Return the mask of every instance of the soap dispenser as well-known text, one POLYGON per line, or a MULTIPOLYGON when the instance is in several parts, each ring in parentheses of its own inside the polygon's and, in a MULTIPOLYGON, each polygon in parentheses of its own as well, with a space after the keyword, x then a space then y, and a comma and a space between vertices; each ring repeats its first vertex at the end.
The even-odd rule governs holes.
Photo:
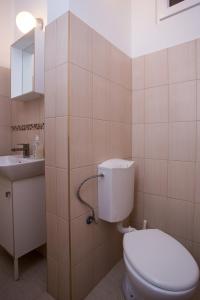
POLYGON ((36 135, 34 140, 33 143, 33 155, 34 159, 42 159, 43 157, 43 146, 40 141, 40 139, 38 135, 36 135))

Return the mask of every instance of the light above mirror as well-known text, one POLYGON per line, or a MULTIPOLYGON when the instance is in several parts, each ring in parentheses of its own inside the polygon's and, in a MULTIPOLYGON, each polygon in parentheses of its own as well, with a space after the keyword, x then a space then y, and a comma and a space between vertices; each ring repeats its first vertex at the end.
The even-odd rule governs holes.
POLYGON ((34 28, 38 26, 39 27, 42 29, 43 27, 43 20, 38 18, 36 18, 30 13, 26 11, 21 11, 23 12, 18 13, 16 17, 16 24, 18 28, 21 32, 25 34, 32 30, 34 28))

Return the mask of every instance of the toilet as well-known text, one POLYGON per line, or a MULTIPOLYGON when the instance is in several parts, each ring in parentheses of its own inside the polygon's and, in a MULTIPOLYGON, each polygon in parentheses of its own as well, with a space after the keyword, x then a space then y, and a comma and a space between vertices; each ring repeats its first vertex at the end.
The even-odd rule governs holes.
POLYGON ((112 159, 102 163, 98 167, 98 173, 105 176, 98 178, 98 204, 99 218, 105 221, 118 224, 117 229, 124 233, 123 242, 123 254, 126 270, 126 274, 122 284, 124 296, 128 300, 181 300, 190 299, 198 285, 199 277, 199 269, 197 264, 192 256, 186 248, 174 238, 160 230, 156 229, 151 229, 137 230, 133 228, 123 228, 120 222, 126 219, 131 212, 134 206, 134 176, 135 166, 134 162, 120 159, 112 159))

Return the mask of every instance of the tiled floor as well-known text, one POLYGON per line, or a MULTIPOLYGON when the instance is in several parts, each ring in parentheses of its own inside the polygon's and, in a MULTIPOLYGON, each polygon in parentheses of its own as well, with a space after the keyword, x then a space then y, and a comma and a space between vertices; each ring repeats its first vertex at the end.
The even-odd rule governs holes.
POLYGON ((20 259, 20 281, 13 281, 13 266, 11 257, 0 247, 0 300, 54 300, 46 292, 46 262, 44 258, 36 251, 29 254, 25 256, 20 259))
MULTIPOLYGON (((103 279, 92 291, 85 299, 86 300, 125 300, 122 293, 121 286, 123 277, 125 270, 125 268, 122 260, 103 278, 103 279)), ((200 300, 200 288, 199 288, 196 294, 192 299, 193 300, 200 300)))
POLYGON ((120 261, 102 280, 91 292, 85 299, 86 300, 125 300, 125 299, 122 293, 121 287, 124 274, 125 270, 124 265, 122 261, 120 261))
MULTIPOLYGON (((0 300, 55 300, 46 293, 46 262, 44 258, 37 252, 33 252, 21 258, 20 263, 20 280, 17 282, 13 280, 13 269, 12 260, 8 254, 4 250, 0 248, 0 300)), ((122 293, 121 286, 125 270, 123 262, 124 261, 120 261, 103 279, 92 291, 84 300, 125 300, 122 293)), ((196 295, 192 300, 200 300, 200 288, 196 295)))

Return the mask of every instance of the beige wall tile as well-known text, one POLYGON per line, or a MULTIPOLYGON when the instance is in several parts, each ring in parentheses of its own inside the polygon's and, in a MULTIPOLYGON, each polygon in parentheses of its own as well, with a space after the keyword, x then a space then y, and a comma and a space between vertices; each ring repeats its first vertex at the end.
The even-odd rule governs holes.
POLYGON ((51 22, 53 23, 48 24, 45 29, 45 69, 46 71, 55 67, 56 65, 56 21, 51 22))
POLYGON ((144 89, 145 85, 145 60, 144 56, 140 56, 142 57, 135 58, 133 59, 132 64, 132 89, 135 90, 140 89, 144 89))
POLYGON ((70 274, 69 276, 70 268, 70 264, 69 259, 65 258, 64 259, 60 259, 58 263, 58 298, 59 300, 63 300, 70 299, 70 274))
POLYGON ((0 96, 9 97, 10 97, 11 90, 10 85, 10 69, 6 68, 0 66, 0 96))
MULTIPOLYGON (((12 146, 14 146, 14 147, 18 144, 27 143, 28 139, 28 136, 27 131, 19 131, 17 132, 13 132, 12 135, 12 146)), ((3 132, 4 136, 4 139, 7 135, 8 137, 7 133, 8 132, 3 132)), ((9 128, 8 128, 9 130, 11 129, 9 128)), ((11 135, 11 132, 10 133, 11 135)))
POLYGON ((97 226, 93 224, 89 227, 86 223, 86 219, 88 215, 89 214, 84 214, 86 215, 79 216, 79 217, 72 220, 71 221, 71 249, 72 249, 71 253, 71 257, 72 265, 76 265, 82 261, 86 261, 86 256, 95 248, 94 231, 94 226, 97 226))
POLYGON ((47 255, 55 260, 59 259, 58 258, 58 249, 59 251, 58 244, 58 221, 57 216, 53 214, 47 213, 47 255))
POLYGON ((200 39, 198 39, 197 42, 197 78, 200 79, 200 39))
POLYGON ((131 123, 131 109, 132 105, 131 104, 131 92, 128 90, 117 84, 113 83, 111 83, 110 88, 110 93, 111 113, 111 120, 115 122, 118 122, 131 123))
POLYGON ((144 156, 144 150, 145 128, 143 124, 134 124, 132 128, 132 156, 134 157, 143 158, 144 156))
POLYGON ((106 244, 110 244, 109 243, 111 239, 112 234, 113 236, 113 231, 117 230, 116 229, 116 225, 99 219, 98 222, 98 226, 95 226, 94 229, 94 233, 95 245, 98 247, 106 244))
POLYGON ((135 123, 144 123, 145 117, 145 94, 144 90, 138 90, 134 91, 133 90, 132 97, 132 122, 135 123))
POLYGON ((106 121, 97 120, 93 120, 93 158, 94 163, 99 163, 106 160, 110 158, 110 122, 106 121))
POLYGON ((56 132, 56 125, 55 118, 47 118, 45 124, 45 159, 46 165, 51 166, 55 166, 56 156, 56 136, 55 138, 56 132))
POLYGON ((114 82, 120 84, 126 88, 131 89, 131 72, 132 68, 131 63, 131 59, 118 49, 115 47, 111 45, 110 51, 111 55, 110 60, 110 80, 114 82))
POLYGON ((111 260, 112 252, 112 251, 108 242, 96 248, 94 252, 94 259, 95 257, 94 264, 94 282, 98 284, 101 279, 108 273, 112 266, 111 260))
POLYGON ((196 66, 195 51, 196 53, 195 45, 195 41, 191 41, 193 42, 188 42, 168 49, 169 65, 169 79, 170 83, 180 82, 184 81, 193 80, 196 78, 196 66))
POLYGON ((10 126, 11 124, 11 103, 9 98, 2 96, 0 96, 0 126, 10 126))
POLYGON ((168 83, 168 77, 167 58, 167 50, 162 50, 157 52, 156 52, 145 56, 145 88, 152 87, 169 84, 168 83))
POLYGON ((92 60, 92 29, 77 17, 71 13, 70 14, 70 62, 71 62, 88 70, 91 70, 92 60))
POLYGON ((58 244, 57 246, 58 250, 58 254, 59 260, 67 258, 68 261, 69 259, 69 226, 69 222, 66 221, 60 218, 58 218, 58 239, 58 244))
POLYGON ((107 80, 101 77, 97 76, 93 74, 92 100, 93 110, 93 118, 97 119, 106 120, 110 120, 111 118, 111 113, 110 94, 110 82, 107 80))
POLYGON ((191 238, 192 234, 193 214, 193 206, 190 202, 169 198, 168 199, 167 218, 167 232, 173 235, 173 236, 176 235, 182 238, 189 239, 191 238))
POLYGON ((55 117, 56 113, 56 87, 55 83, 56 77, 56 73, 55 69, 51 69, 45 72, 45 116, 46 118, 51 117, 55 117))
POLYGON ((165 231, 166 227, 167 216, 166 213, 167 201, 167 197, 155 196, 157 195, 144 194, 144 220, 145 218, 148 222, 148 226, 151 228, 158 228, 165 231))
POLYGON ((85 117, 91 117, 92 115, 92 77, 91 73, 81 68, 74 65, 70 65, 70 115, 74 116, 85 117))
MULTIPOLYGON (((3 143, 1 143, 0 148, 0 155, 6 155, 10 154, 11 146, 11 131, 10 127, 6 126, 0 126, 0 141, 3 141, 3 143)), ((18 143, 17 139, 13 141, 15 145, 18 143)))
POLYGON ((132 85, 132 59, 126 55, 126 54, 122 52, 121 59, 121 79, 120 81, 123 86, 128 89, 131 90, 132 88, 131 83, 132 85))
POLYGON ((18 101, 12 101, 11 104, 11 110, 12 110, 11 114, 12 124, 15 125, 25 124, 26 123, 25 118, 25 116, 23 112, 24 110, 24 102, 18 101))
POLYGON ((97 32, 93 31, 92 36, 92 62, 93 72, 105 78, 109 78, 110 64, 110 52, 111 44, 99 34, 97 32))
POLYGON ((66 13, 57 19, 57 23, 56 40, 56 65, 59 65, 67 62, 68 60, 68 56, 69 38, 69 14, 68 12, 66 13))
POLYGON ((196 126, 195 122, 178 122, 180 123, 176 123, 170 124, 169 129, 169 159, 172 160, 189 161, 193 161, 195 160, 195 156, 196 134, 196 126))
POLYGON ((56 171, 56 190, 57 208, 57 215, 65 220, 68 220, 69 218, 69 213, 68 209, 69 205, 68 192, 68 169, 63 169, 57 168, 56 171))
POLYGON ((56 186, 56 169, 53 167, 47 167, 46 165, 45 170, 45 174, 46 192, 46 211, 49 213, 56 215, 57 213, 57 207, 56 186))
MULTIPOLYGON (((194 243, 193 241, 192 246, 192 253, 194 257, 198 264, 199 266, 200 264, 200 243, 194 243)), ((196 299, 192 299, 194 300, 198 300, 198 298, 194 298, 196 299)))
POLYGON ((68 118, 66 117, 60 117, 56 118, 56 166, 62 168, 67 168, 68 166, 68 118))
POLYGON ((144 185, 144 192, 147 193, 158 195, 163 195, 163 196, 167 195, 167 161, 163 160, 155 160, 145 159, 145 166, 144 185))
POLYGON ((135 163, 135 188, 136 192, 142 192, 144 188, 144 159, 137 158, 133 158, 133 160, 135 163))
POLYGON ((139 192, 136 192, 134 196, 134 208, 131 215, 132 222, 134 226, 138 229, 142 229, 144 217, 144 197, 143 193, 139 192))
POLYGON ((145 90, 145 122, 148 123, 157 123, 168 122, 168 86, 162 86, 158 87, 152 88, 145 90))
POLYGON ((94 285, 94 262, 93 251, 91 256, 91 253, 83 260, 79 264, 72 268, 72 299, 77 300, 81 300, 85 298, 88 294, 94 285))
POLYGON ((199 232, 200 224, 200 206, 199 204, 195 204, 194 209, 194 221, 193 236, 193 240, 196 242, 200 243, 200 230, 199 232))
POLYGON ((195 202, 196 202, 200 203, 200 183, 199 185, 200 181, 200 163, 196 163, 196 172, 195 176, 196 174, 195 179, 196 179, 195 184, 195 202))
POLYGON ((179 83, 171 85, 170 84, 169 93, 169 118, 171 122, 184 121, 195 121, 196 119, 196 81, 188 81, 190 82, 179 83))
POLYGON ((57 79, 56 86, 56 116, 66 116, 68 113, 68 107, 69 103, 68 94, 68 64, 64 64, 56 68, 56 81, 57 79))
POLYGON ((145 158, 160 159, 168 159, 168 126, 167 122, 166 124, 162 123, 164 124, 156 124, 146 125, 145 128, 145 158))
POLYGON ((200 120, 200 80, 197 80, 197 120, 200 120))
POLYGON ((49 293, 56 299, 58 295, 58 264, 56 260, 48 256, 47 261, 48 276, 47 280, 48 280, 47 288, 49 293))
MULTIPOLYGON (((82 215, 89 211, 89 209, 79 201, 76 195, 77 191, 78 188, 82 181, 86 179, 86 178, 96 174, 96 169, 92 166, 87 166, 89 167, 84 167, 78 168, 71 170, 70 179, 71 184, 70 193, 70 215, 71 219, 73 219, 82 215)), ((88 203, 94 207, 96 206, 96 197, 97 181, 93 180, 91 180, 84 185, 81 190, 81 195, 83 199, 87 200, 88 203)))
POLYGON ((110 144, 110 155, 111 157, 122 158, 130 158, 131 156, 131 125, 121 123, 117 122, 112 122, 111 125, 110 144))
POLYGON ((197 140, 196 144, 197 142, 196 156, 196 160, 199 161, 200 161, 200 122, 197 122, 197 140))
POLYGON ((92 162, 92 155, 93 151, 92 140, 92 121, 91 119, 81 118, 71 118, 70 121, 70 157, 71 167, 73 168, 90 165, 92 162))
POLYGON ((195 167, 194 163, 186 162, 181 162, 175 161, 177 162, 170 161, 168 165, 168 196, 174 198, 192 201, 194 200, 194 193, 195 171, 195 167))

